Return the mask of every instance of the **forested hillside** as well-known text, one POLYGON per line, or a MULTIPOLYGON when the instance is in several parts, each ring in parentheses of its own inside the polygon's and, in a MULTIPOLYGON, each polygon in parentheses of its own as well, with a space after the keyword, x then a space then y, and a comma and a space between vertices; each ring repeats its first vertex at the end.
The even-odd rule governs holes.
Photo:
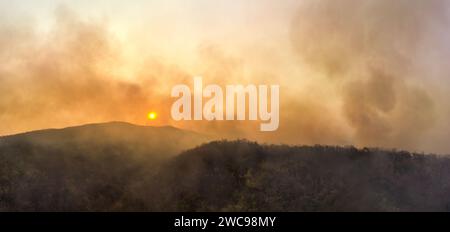
POLYGON ((110 123, 55 130, 48 130, 0 138, 0 211, 244 211, 450 211, 450 159, 445 156, 414 154, 402 151, 390 151, 374 149, 357 149, 353 147, 262 145, 244 140, 236 141, 217 141, 195 146, 209 140, 197 134, 167 127, 160 128, 140 127, 119 123, 110 123))

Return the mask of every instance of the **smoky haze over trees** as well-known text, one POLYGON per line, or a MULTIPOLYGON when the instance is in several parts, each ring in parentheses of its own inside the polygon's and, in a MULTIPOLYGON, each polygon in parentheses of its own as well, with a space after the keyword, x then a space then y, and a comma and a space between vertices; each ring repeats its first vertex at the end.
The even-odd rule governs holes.
POLYGON ((184 131, 171 127, 145 127, 119 122, 112 122, 103 124, 95 124, 56 130, 44 130, 0 138, 0 210, 112 210, 133 207, 133 202, 128 202, 127 194, 133 191, 133 186, 149 176, 153 176, 160 164, 165 160, 192 146, 209 140, 209 138, 192 132, 184 131))
MULTIPOLYGON (((331 144, 395 148, 444 153, 450 152, 449 62, 450 58, 450 0, 321 0, 283 1, 257 0, 203 5, 194 0, 188 3, 181 4, 159 4, 155 1, 142 1, 136 4, 91 2, 83 7, 74 1, 73 6, 47 7, 16 1, 0 1, 0 135, 44 128, 83 124, 87 122, 116 120, 148 125, 147 113, 152 110, 159 115, 152 125, 171 125, 225 138, 246 138, 260 142, 298 144, 331 144), (280 128, 272 133, 259 133, 257 121, 175 121, 170 118, 170 89, 176 84, 189 84, 196 75, 204 77, 205 84, 271 84, 280 84, 280 128), (111 8, 110 20, 97 18, 105 5, 111 8), (49 12, 28 21, 27 15, 45 8, 49 12)), ((418 154, 401 151, 348 147, 264 145, 246 141, 214 141, 215 137, 169 127, 146 127, 117 122, 43 131, 0 137, 0 211, 318 211, 450 211, 450 157, 418 154)))
POLYGON ((0 138, 0 211, 125 211, 132 210, 155 211, 446 211, 450 210, 450 159, 445 156, 417 154, 406 152, 351 147, 263 145, 247 141, 219 141, 211 142, 189 149, 212 138, 170 127, 142 127, 124 123, 108 123, 54 130, 46 130, 0 138))

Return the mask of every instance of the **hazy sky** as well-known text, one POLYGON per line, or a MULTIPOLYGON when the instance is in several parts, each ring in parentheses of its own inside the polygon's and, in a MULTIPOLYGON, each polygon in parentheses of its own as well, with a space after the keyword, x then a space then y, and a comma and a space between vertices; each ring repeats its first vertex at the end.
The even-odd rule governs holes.
POLYGON ((444 0, 345 0, 341 1, 327 0, 280 1, 264 0, 222 1, 199 0, 139 1, 100 0, 94 1, 19 0, 13 1, 0 0, 0 134, 9 134, 38 129, 116 120, 148 125, 172 125, 205 133, 254 139, 270 142, 297 144, 331 144, 404 148, 416 151, 450 153, 450 145, 447 141, 450 136, 449 68, 450 49, 447 42, 450 38, 448 11, 450 3, 444 0), (170 90, 173 85, 183 83, 191 85, 193 75, 201 75, 206 83, 229 84, 279 84, 281 88, 280 128, 277 132, 259 133, 258 122, 176 122, 170 119, 170 90), (146 116, 149 111, 158 112, 158 119, 150 122, 146 116))

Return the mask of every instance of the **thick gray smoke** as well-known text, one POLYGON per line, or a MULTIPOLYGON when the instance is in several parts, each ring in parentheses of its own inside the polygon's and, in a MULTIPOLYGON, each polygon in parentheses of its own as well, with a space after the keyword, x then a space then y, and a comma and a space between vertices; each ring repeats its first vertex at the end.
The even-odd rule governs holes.
MULTIPOLYGON (((435 123, 438 111, 442 111, 436 103, 430 86, 420 86, 430 78, 446 80, 445 73, 436 72, 425 61, 432 58, 439 49, 444 50, 446 46, 442 38, 447 33, 446 28, 449 21, 447 16, 449 2, 444 0, 345 0, 341 1, 327 0, 316 1, 308 0, 301 7, 294 21, 291 34, 294 47, 300 58, 328 81, 335 83, 339 90, 342 103, 342 113, 353 130, 354 142, 358 145, 411 147, 424 137, 429 130, 435 123)), ((440 69, 447 69, 441 65, 440 69)))

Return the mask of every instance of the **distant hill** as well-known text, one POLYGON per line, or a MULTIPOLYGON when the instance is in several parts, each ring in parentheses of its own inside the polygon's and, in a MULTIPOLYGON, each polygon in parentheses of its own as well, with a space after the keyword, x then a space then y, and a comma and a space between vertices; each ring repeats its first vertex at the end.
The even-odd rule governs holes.
POLYGON ((0 137, 0 147, 19 145, 25 144, 40 148, 63 149, 74 149, 82 153, 97 153, 99 149, 117 149, 122 152, 126 151, 129 155, 146 156, 160 156, 165 157, 175 155, 182 151, 212 139, 210 137, 193 132, 179 129, 174 127, 166 126, 162 127, 140 126, 124 122, 110 122, 106 123, 90 124, 60 129, 51 129, 35 131, 9 136, 0 137))
POLYGON ((110 199, 122 198, 122 193, 139 180, 152 175, 163 162, 183 151, 210 140, 208 136, 171 127, 161 127, 139 126, 122 122, 113 122, 109 123, 92 124, 61 129, 52 129, 36 131, 9 136, 0 137, 0 210, 105 210, 125 207, 114 205, 110 199))
POLYGON ((376 149, 357 149, 353 147, 264 145, 246 141, 215 141, 186 150, 190 146, 198 145, 209 140, 204 136, 170 127, 144 127, 123 123, 108 123, 54 130, 45 130, 0 138, 0 211, 225 211, 450 211, 450 159, 445 156, 416 154, 403 151, 388 151, 376 149))

